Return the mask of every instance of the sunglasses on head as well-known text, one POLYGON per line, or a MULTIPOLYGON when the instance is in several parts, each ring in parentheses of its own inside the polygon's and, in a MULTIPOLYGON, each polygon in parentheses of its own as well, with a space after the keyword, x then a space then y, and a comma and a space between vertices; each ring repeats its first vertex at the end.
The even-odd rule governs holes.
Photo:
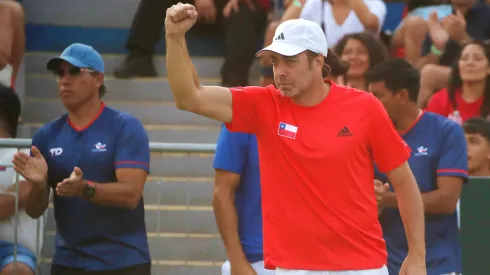
POLYGON ((56 77, 60 78, 64 77, 67 72, 71 77, 75 77, 79 76, 82 72, 89 72, 93 73, 96 71, 89 69, 85 68, 71 67, 65 70, 59 68, 53 71, 53 75, 56 77))

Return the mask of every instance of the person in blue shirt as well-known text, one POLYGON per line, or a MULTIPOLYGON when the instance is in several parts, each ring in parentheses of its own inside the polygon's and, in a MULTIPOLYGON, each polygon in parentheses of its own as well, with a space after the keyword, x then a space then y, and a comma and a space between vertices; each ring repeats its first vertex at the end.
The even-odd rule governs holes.
MULTIPOLYGON (((456 208, 463 184, 467 181, 468 174, 467 148, 463 130, 460 126, 444 117, 436 114, 422 111, 417 106, 420 78, 419 72, 406 61, 401 59, 393 59, 376 65, 367 72, 368 90, 382 102, 397 130, 412 150, 409 163, 421 191, 423 200, 426 217, 425 221, 426 227, 426 266, 428 275, 456 274, 462 272, 461 253, 456 208)), ((375 191, 381 211, 379 218, 387 248, 388 256, 388 267, 390 275, 398 275, 401 266, 408 252, 407 239, 397 205, 397 199, 390 185, 386 176, 375 169, 375 191)))
POLYGON ((228 260, 222 265, 222 275, 274 275, 275 271, 265 269, 263 259, 262 217, 260 179, 257 142, 255 135, 243 133, 232 133, 223 125, 218 141, 213 165, 215 170, 215 183, 213 201, 213 207, 217 223, 227 254, 228 260))
POLYGON ((31 156, 24 153, 17 153, 13 158, 14 169, 33 185, 25 209, 28 215, 34 218, 41 216, 48 208, 48 197, 50 187, 54 192, 53 202, 57 231, 55 241, 56 250, 52 260, 51 275, 89 274, 108 275, 150 275, 151 263, 146 233, 142 193, 149 170, 150 153, 148 136, 141 122, 132 116, 118 111, 106 106, 101 99, 105 92, 104 79, 104 63, 99 53, 88 45, 76 43, 66 48, 60 56, 52 59, 47 64, 47 68, 55 74, 62 104, 66 107, 67 113, 41 127, 32 138, 31 156))

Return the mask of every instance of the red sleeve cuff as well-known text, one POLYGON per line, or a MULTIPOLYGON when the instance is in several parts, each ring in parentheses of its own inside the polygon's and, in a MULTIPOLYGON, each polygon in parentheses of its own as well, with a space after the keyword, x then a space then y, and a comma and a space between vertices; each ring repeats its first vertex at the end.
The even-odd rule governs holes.
POLYGON ((466 170, 460 169, 438 169, 436 172, 438 176, 453 176, 465 178, 468 178, 468 173, 466 170))

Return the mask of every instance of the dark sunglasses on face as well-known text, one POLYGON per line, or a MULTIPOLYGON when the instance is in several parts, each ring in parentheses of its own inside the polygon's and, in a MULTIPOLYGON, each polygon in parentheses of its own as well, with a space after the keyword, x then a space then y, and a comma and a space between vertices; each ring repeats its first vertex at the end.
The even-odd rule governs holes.
POLYGON ((72 67, 65 70, 63 69, 57 69, 53 71, 53 75, 58 78, 62 78, 65 76, 66 72, 72 77, 76 77, 80 75, 83 72, 91 72, 91 73, 96 72, 90 69, 84 68, 72 67))

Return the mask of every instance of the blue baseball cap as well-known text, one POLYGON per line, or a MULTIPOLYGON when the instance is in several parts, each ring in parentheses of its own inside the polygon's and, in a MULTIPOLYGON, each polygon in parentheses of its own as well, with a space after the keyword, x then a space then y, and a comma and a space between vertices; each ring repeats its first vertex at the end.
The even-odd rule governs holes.
POLYGON ((53 71, 58 69, 60 63, 64 61, 76 67, 81 68, 88 68, 100 73, 104 73, 104 62, 100 54, 91 46, 79 43, 74 43, 67 47, 62 53, 59 57, 55 57, 49 60, 47 64, 47 69, 53 71))

